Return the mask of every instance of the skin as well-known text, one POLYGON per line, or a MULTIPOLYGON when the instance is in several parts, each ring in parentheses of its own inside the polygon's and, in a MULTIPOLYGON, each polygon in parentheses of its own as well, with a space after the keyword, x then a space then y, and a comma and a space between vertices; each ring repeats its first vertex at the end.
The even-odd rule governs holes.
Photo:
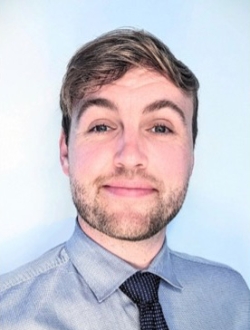
POLYGON ((88 236, 108 250, 133 265, 139 269, 146 268, 161 248, 166 234, 166 225, 175 215, 181 207, 184 200, 194 161, 192 134, 192 126, 193 104, 192 96, 188 95, 159 73, 145 69, 131 69, 120 79, 102 87, 97 92, 87 95, 73 110, 71 129, 68 146, 66 143, 64 131, 60 135, 60 159, 64 173, 69 176, 73 198, 78 211, 78 220, 82 229, 88 236))

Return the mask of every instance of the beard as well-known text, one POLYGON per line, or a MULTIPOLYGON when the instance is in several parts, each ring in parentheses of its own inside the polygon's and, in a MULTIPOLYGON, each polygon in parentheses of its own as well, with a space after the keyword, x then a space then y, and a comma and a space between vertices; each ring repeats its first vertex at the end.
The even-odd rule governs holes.
POLYGON ((143 173, 139 175, 126 170, 109 176, 101 176, 96 179, 89 189, 84 184, 80 184, 73 176, 70 176, 70 182, 73 201, 79 215, 83 221, 93 228, 112 238, 129 241, 139 241, 147 239, 155 235, 163 229, 177 214, 181 208, 185 199, 188 187, 189 178, 184 182, 182 186, 165 192, 164 185, 151 176, 143 173), (131 180, 135 177, 140 177, 152 182, 157 188, 152 202, 146 201, 144 204, 136 205, 136 202, 124 201, 118 204, 110 199, 103 200, 101 191, 103 184, 114 177, 117 178, 126 178, 131 180), (96 186, 96 193, 91 195, 91 191, 96 186))

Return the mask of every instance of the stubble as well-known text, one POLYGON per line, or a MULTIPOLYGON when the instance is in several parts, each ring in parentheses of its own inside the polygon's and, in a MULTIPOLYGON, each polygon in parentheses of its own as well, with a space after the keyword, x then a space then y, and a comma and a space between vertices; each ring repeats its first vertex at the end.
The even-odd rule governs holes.
POLYGON ((158 188, 151 201, 146 200, 137 207, 136 202, 128 201, 123 202, 121 207, 110 204, 112 200, 103 198, 102 191, 102 184, 114 177, 118 178, 121 177, 133 180, 133 176, 138 178, 138 174, 126 171, 122 173, 118 173, 108 176, 101 176, 96 179, 93 185, 95 188, 95 192, 93 195, 93 187, 88 188, 71 176, 70 181, 72 196, 75 206, 79 215, 88 225, 110 237, 122 240, 131 241, 139 241, 147 239, 153 236, 159 232, 177 215, 183 204, 188 188, 188 179, 182 186, 166 192, 164 186, 153 177, 140 172, 139 176, 152 182, 158 188))

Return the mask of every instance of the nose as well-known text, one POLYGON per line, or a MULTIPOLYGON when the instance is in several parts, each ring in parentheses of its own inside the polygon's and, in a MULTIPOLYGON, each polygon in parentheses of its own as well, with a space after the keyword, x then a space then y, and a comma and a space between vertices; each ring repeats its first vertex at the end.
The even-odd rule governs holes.
POLYGON ((136 169, 145 169, 148 163, 148 159, 145 146, 143 143, 142 138, 138 133, 131 132, 131 130, 126 131, 124 130, 122 135, 118 138, 116 152, 114 158, 114 165, 119 168, 123 167, 123 168, 131 170, 136 169))

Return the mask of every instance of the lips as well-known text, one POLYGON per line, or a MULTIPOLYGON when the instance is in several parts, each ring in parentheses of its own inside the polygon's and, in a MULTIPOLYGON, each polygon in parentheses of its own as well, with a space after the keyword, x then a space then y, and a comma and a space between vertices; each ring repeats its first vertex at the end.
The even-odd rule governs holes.
POLYGON ((150 195, 156 192, 157 190, 152 186, 148 184, 140 182, 119 182, 115 183, 107 184, 103 185, 103 189, 107 192, 115 196, 128 197, 141 197, 150 195))

